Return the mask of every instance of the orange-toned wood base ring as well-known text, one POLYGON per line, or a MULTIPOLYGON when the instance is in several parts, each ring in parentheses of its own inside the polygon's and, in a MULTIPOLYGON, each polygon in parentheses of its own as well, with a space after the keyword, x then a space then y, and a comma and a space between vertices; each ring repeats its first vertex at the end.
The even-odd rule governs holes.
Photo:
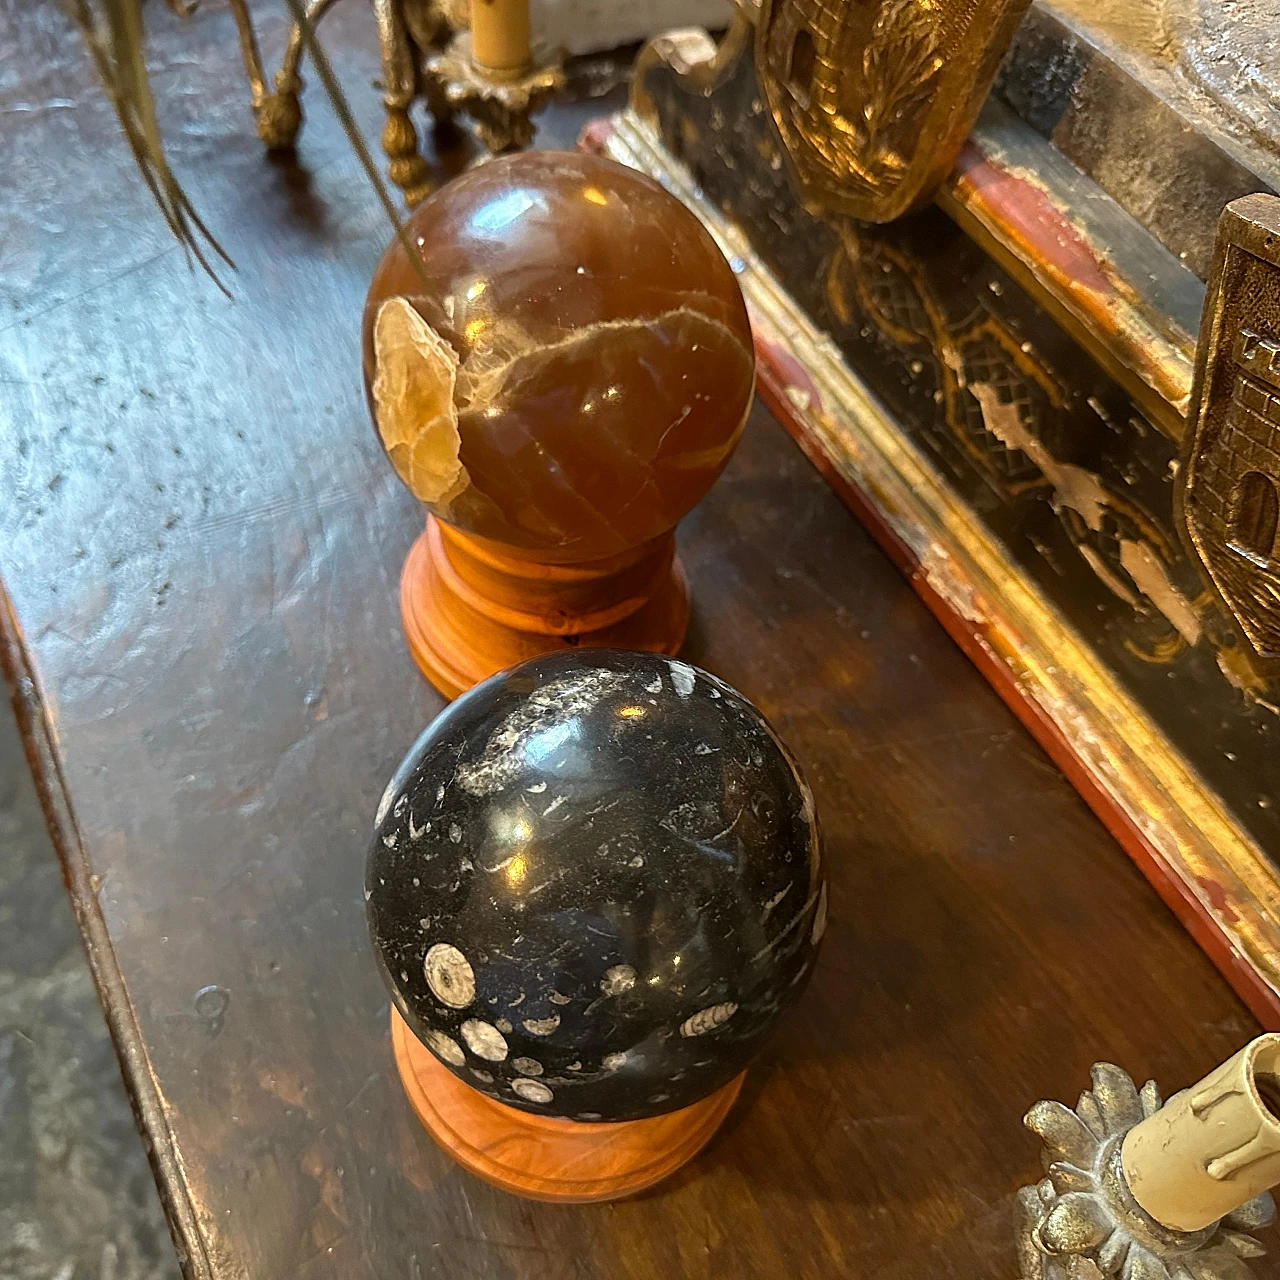
POLYGON ((700 1102, 676 1112, 649 1119, 617 1123, 584 1123, 527 1114, 486 1097, 457 1079, 420 1043, 394 1008, 391 1015, 392 1044, 399 1073, 413 1110, 437 1144, 464 1168, 502 1190, 531 1199, 570 1203, 610 1200, 632 1195, 666 1178, 694 1157, 712 1137, 740 1093, 745 1073, 700 1102))
POLYGON ((453 697, 503 668, 528 658, 573 647, 618 647, 675 654, 683 641, 689 617, 688 589, 674 551, 673 533, 623 555, 584 564, 548 564, 516 556, 496 544, 462 533, 429 516, 426 528, 410 550, 401 578, 401 613, 409 651, 431 683, 447 697, 453 697))

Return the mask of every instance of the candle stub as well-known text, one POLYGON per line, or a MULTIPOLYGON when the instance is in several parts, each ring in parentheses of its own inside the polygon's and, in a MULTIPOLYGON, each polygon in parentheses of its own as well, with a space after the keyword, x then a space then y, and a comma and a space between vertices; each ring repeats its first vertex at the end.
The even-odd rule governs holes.
POLYGON ((526 68, 531 60, 529 9, 528 0, 470 0, 472 60, 484 68, 497 71, 515 72, 526 68))

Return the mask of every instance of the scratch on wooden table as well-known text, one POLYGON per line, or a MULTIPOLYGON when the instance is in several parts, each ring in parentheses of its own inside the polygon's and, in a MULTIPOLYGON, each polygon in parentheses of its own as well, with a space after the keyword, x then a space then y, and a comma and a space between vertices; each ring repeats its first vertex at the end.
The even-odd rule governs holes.
POLYGON ((0 335, 20 327, 27 326, 32 322, 47 316, 55 312, 138 272, 152 264, 179 251, 180 246, 175 243, 159 251, 79 292, 58 300, 43 308, 25 315, 0 329, 0 335))

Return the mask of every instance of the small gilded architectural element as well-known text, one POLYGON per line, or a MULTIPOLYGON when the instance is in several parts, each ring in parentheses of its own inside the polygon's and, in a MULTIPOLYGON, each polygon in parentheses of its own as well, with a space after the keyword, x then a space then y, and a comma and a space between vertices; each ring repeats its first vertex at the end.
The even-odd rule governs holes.
POLYGON ((1082 1093, 1074 1110, 1056 1101, 1039 1101, 1023 1121, 1044 1143, 1046 1178, 1018 1192, 1018 1254, 1023 1280, 1249 1280, 1247 1261, 1266 1252, 1250 1233, 1272 1222, 1276 1208, 1268 1191, 1257 1192, 1258 1179, 1230 1183, 1205 1156, 1205 1139, 1187 1113, 1208 1085, 1225 1073, 1253 1075, 1259 1056, 1273 1051, 1276 1037, 1261 1037, 1196 1087, 1177 1095, 1163 1106, 1154 1080, 1138 1090, 1127 1073, 1111 1064, 1099 1063, 1092 1068, 1093 1088, 1082 1093), (1182 1150, 1197 1167, 1190 1178, 1177 1162, 1182 1150))
POLYGON ((1221 219, 1216 257, 1202 321, 1193 404, 1182 458, 1180 504, 1184 531, 1233 623, 1250 665, 1262 676, 1280 675, 1280 197, 1252 194, 1228 205, 1221 219))
POLYGON ((807 203, 822 209, 876 222, 889 221, 928 201, 951 169, 1029 0, 883 0, 870 4, 848 4, 835 0, 763 0, 757 28, 756 59, 759 77, 807 203))

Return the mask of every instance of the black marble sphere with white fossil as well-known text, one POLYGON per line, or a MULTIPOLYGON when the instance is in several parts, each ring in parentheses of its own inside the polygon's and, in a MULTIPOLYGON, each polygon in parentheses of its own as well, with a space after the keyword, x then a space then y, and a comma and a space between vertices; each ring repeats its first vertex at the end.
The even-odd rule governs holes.
POLYGON ((537 658, 497 674, 453 702, 418 739, 383 795, 367 865, 366 902, 374 950, 396 1007, 419 1039, 460 1079, 498 1101, 528 1112, 590 1122, 645 1118, 693 1104, 743 1071, 809 976, 827 915, 820 840, 812 798, 792 758, 757 708, 724 682, 683 662, 642 652, 585 650, 537 658))

